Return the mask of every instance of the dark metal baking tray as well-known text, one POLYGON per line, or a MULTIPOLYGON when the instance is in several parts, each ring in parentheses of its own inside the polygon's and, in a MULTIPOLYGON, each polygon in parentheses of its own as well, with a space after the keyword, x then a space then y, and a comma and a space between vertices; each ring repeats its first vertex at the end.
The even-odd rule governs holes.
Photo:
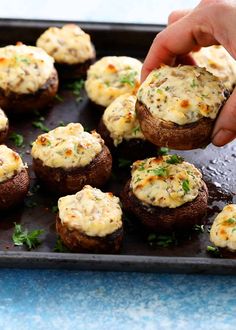
MULTIPOLYGON (((52 252, 56 242, 55 223, 55 215, 52 211, 52 206, 56 205, 56 199, 43 190, 39 190, 31 196, 27 196, 25 205, 19 209, 0 215, 0 267, 69 268, 73 269, 160 272, 206 273, 221 274, 236 274, 236 260, 230 259, 219 259, 211 257, 206 251, 206 247, 209 243, 209 233, 197 234, 192 233, 191 237, 187 236, 176 245, 164 248, 160 247, 152 248, 147 241, 147 236, 135 224, 135 219, 125 220, 125 241, 120 255, 111 255, 60 253, 52 252), (24 248, 14 246, 11 239, 14 221, 20 223, 27 229, 44 229, 43 242, 36 250, 28 251, 24 248)), ((196 164, 202 171, 210 192, 209 211, 205 220, 209 225, 216 213, 227 203, 235 202, 236 184, 235 164, 236 158, 236 143, 232 143, 224 148, 216 148, 211 145, 205 149, 185 152, 180 153, 188 160, 196 164)), ((126 55, 143 59, 154 37, 164 27, 157 25, 144 25, 93 23, 78 22, 91 36, 96 48, 98 56, 111 55, 126 55)), ((64 98, 63 102, 55 101, 55 105, 43 114, 45 118, 45 125, 51 129, 56 127, 59 123, 80 122, 88 129, 96 128, 100 115, 91 105, 84 92, 82 101, 78 103, 70 90, 66 89, 62 82, 58 94, 64 98)), ((0 20, 0 45, 13 44, 17 41, 21 41, 27 44, 34 44, 37 38, 48 26, 62 25, 66 22, 46 21, 12 20, 0 20)), ((18 120, 10 119, 11 131, 23 134, 25 139, 24 146, 17 149, 29 166, 31 179, 31 188, 37 184, 34 174, 31 168, 30 143, 42 132, 32 126, 32 121, 37 120, 37 116, 30 118, 18 120)), ((119 181, 113 177, 103 190, 111 190, 118 194, 125 180, 129 173, 129 169, 121 169, 117 176, 119 181)), ((6 142, 10 147, 14 147, 11 141, 6 142)))

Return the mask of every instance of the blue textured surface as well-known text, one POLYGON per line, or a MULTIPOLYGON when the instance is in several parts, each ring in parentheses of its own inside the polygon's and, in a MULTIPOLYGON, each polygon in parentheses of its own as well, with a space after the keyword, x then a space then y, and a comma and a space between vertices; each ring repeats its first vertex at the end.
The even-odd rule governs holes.
POLYGON ((236 329, 236 295, 235 276, 210 276, 126 273, 84 272, 60 270, 5 270, 0 270, 0 329, 34 330, 41 329, 133 329, 161 329, 205 329, 223 330, 228 329, 236 329))

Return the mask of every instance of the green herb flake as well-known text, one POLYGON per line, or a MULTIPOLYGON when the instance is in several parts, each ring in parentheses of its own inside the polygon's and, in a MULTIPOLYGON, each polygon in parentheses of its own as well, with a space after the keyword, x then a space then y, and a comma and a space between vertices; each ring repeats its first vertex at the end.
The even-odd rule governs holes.
POLYGON ((171 88, 168 86, 167 85, 164 89, 166 90, 164 91, 167 91, 171 88))
POLYGON ((22 146, 24 142, 24 138, 23 135, 19 134, 15 132, 12 132, 10 136, 9 135, 9 139, 13 141, 16 147, 20 147, 22 146))
POLYGON ((162 90, 158 88, 156 91, 158 94, 162 94, 164 92, 162 90))
POLYGON ((34 201, 30 199, 26 200, 25 199, 24 203, 27 208, 32 208, 37 206, 37 202, 34 201))
POLYGON ((140 132, 141 131, 140 126, 138 126, 136 127, 132 130, 132 132, 135 136, 138 132, 140 132))
POLYGON ((119 83, 127 84, 131 86, 132 87, 136 86, 135 85, 135 79, 137 75, 137 71, 131 71, 131 72, 125 75, 121 76, 119 81, 121 82, 119 83))
POLYGON ((56 94, 55 97, 56 100, 60 102, 63 102, 64 100, 64 98, 58 94, 56 94))
POLYGON ((15 226, 14 231, 12 237, 12 239, 14 243, 14 245, 20 246, 25 245, 30 250, 35 248, 42 243, 41 242, 39 239, 39 236, 45 231, 43 230, 34 230, 30 232, 29 233, 27 229, 23 230, 21 225, 16 223, 14 223, 15 226))
POLYGON ((174 154, 172 155, 171 155, 169 159, 166 160, 166 163, 171 164, 178 164, 183 162, 184 160, 184 158, 180 156, 176 155, 178 154, 174 154))
POLYGON ((119 168, 123 168, 131 166, 132 162, 132 161, 127 159, 119 158, 118 161, 118 166, 119 168))
POLYGON ((49 128, 44 125, 41 121, 34 121, 33 123, 32 121, 32 126, 34 126, 34 127, 39 129, 44 132, 47 132, 45 133, 49 132, 49 128))
POLYGON ((235 224, 236 223, 236 219, 234 218, 230 218, 225 221, 225 222, 229 224, 235 224))
POLYGON ((148 171, 148 172, 152 172, 154 175, 159 176, 166 176, 168 173, 167 168, 163 167, 160 167, 155 169, 149 170, 148 171))
POLYGON ((196 224, 193 228, 193 230, 199 233, 204 233, 205 230, 204 225, 200 225, 196 224))
POLYGON ((236 228, 233 228, 232 231, 232 233, 236 231, 236 228))
POLYGON ((58 125, 63 127, 67 125, 63 122, 65 121, 60 121, 58 124, 58 125))
POLYGON ((167 155, 169 152, 170 151, 169 148, 165 147, 161 147, 160 149, 159 147, 158 154, 159 155, 167 155))
POLYGON ((83 79, 79 79, 81 80, 74 81, 73 83, 67 84, 67 86, 66 87, 71 90, 76 97, 76 101, 79 102, 81 102, 82 101, 81 92, 84 87, 84 83, 85 83, 83 79))
POLYGON ((163 248, 178 244, 178 242, 176 238, 174 233, 171 235, 157 235, 153 233, 151 235, 150 233, 147 239, 150 246, 155 247, 161 247, 163 248))
POLYGON ((53 205, 51 209, 52 213, 57 213, 58 211, 58 206, 57 205, 53 205))
POLYGON ((211 254, 216 257, 220 257, 221 256, 220 253, 219 249, 216 247, 210 246, 208 245, 206 249, 206 251, 210 253, 211 254))
POLYGON ((195 79, 193 79, 191 84, 190 85, 191 88, 194 88, 198 86, 198 83, 197 85, 195 79))
POLYGON ((187 179, 182 182, 182 187, 185 193, 188 193, 190 190, 189 184, 189 180, 187 179))
POLYGON ((55 245, 53 251, 55 252, 59 252, 64 253, 69 252, 69 250, 63 243, 60 238, 61 237, 58 237, 55 245))

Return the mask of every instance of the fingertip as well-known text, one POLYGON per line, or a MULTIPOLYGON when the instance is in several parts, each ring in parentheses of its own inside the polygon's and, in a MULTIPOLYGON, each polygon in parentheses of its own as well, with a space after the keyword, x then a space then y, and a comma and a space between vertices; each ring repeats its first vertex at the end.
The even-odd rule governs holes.
POLYGON ((232 141, 236 138, 236 132, 226 129, 221 128, 214 136, 213 134, 212 142, 215 146, 220 147, 221 147, 232 141))

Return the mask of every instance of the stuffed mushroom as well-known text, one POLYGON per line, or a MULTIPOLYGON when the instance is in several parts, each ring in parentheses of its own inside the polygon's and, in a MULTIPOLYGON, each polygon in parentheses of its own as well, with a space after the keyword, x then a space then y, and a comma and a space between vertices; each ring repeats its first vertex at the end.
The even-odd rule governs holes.
POLYGON ((58 205, 59 212, 56 219, 56 229, 63 243, 71 250, 75 252, 111 253, 116 253, 120 250, 123 238, 123 234, 122 211, 120 205, 119 198, 114 196, 112 193, 105 193, 96 188, 86 185, 83 189, 74 195, 70 195, 59 198, 58 205))
POLYGON ((4 145, 0 145, 0 210, 4 211, 16 206, 21 203, 24 199, 29 189, 29 178, 26 166, 23 162, 21 158, 16 152, 4 145))
POLYGON ((89 34, 85 33, 78 25, 72 24, 66 24, 61 28, 55 27, 51 27, 44 32, 38 39, 36 45, 41 48, 45 50, 48 54, 54 58, 56 67, 62 79, 81 78, 86 76, 87 71, 89 67, 94 61, 96 56, 94 47, 91 42, 89 34))
POLYGON ((113 154, 122 158, 134 160, 140 159, 156 154, 157 150, 157 147, 146 140, 140 128, 139 122, 136 117, 135 108, 136 97, 131 94, 124 94, 115 99, 106 109, 99 124, 98 131, 113 154))
POLYGON ((147 139, 158 146, 168 147, 172 149, 187 150, 203 147, 210 143, 213 126, 221 108, 227 99, 228 91, 218 78, 214 76, 203 68, 192 66, 181 66, 175 67, 163 66, 159 69, 153 70, 141 86, 137 94, 137 98, 136 109, 142 132, 147 139))
POLYGON ((202 178, 200 171, 191 164, 185 161, 180 157, 176 155, 167 155, 156 158, 151 158, 137 161, 133 164, 131 178, 127 183, 121 195, 122 204, 125 209, 136 216, 147 229, 160 233, 169 233, 175 231, 189 230, 196 224, 200 224, 207 210, 208 190, 202 178))
POLYGON ((58 127, 48 133, 40 135, 33 144, 31 153, 33 158, 33 167, 36 175, 49 190, 60 195, 74 193, 83 188, 84 184, 89 184, 98 187, 102 186, 110 177, 112 165, 112 158, 108 148, 105 145, 100 135, 93 131, 91 133, 85 132, 82 125, 78 123, 71 123, 64 127, 58 127))
POLYGON ((20 43, 15 46, 8 46, 0 48, 0 107, 9 114, 16 114, 29 113, 36 109, 40 110, 48 106, 55 96, 58 89, 58 78, 57 73, 54 67, 54 60, 45 51, 40 48, 24 45, 20 43))

